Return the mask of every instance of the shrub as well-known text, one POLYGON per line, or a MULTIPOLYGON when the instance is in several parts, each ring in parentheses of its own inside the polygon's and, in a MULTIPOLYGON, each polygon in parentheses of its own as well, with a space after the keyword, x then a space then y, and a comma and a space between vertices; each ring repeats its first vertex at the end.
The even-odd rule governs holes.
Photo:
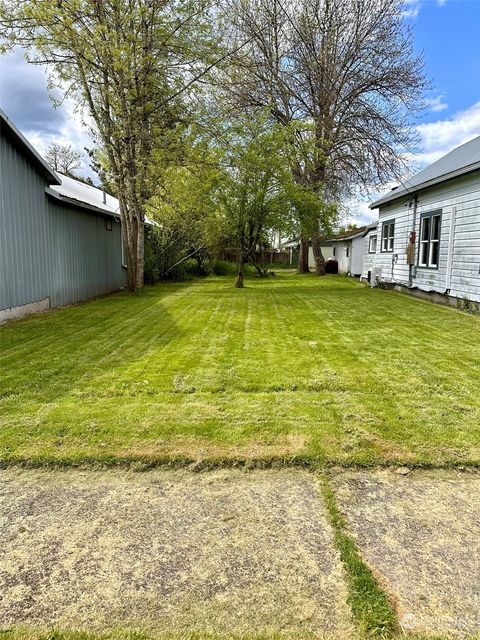
POLYGON ((212 274, 220 276, 228 275, 232 275, 232 276, 236 275, 237 271, 237 266, 235 263, 229 262, 222 260, 214 260, 211 266, 211 270, 212 274))
POLYGON ((334 259, 329 259, 325 264, 325 273, 330 274, 338 274, 338 261, 334 259))

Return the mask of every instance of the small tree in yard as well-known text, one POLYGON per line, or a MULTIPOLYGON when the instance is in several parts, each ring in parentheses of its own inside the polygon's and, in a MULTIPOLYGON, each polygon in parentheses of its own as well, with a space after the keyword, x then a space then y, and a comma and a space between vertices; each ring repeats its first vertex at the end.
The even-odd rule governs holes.
POLYGON ((221 197, 233 246, 238 256, 238 270, 235 286, 241 289, 244 285, 245 264, 253 263, 260 275, 266 275, 265 265, 257 263, 256 250, 265 242, 266 232, 273 229, 277 231, 286 228, 291 221, 292 215, 288 194, 290 175, 286 162, 285 147, 285 138, 280 128, 270 126, 264 115, 254 117, 239 117, 229 131, 230 142, 226 155, 221 197))
POLYGON ((108 170, 120 202, 127 256, 129 290, 135 290, 143 286, 145 204, 151 194, 149 176, 153 151, 161 138, 161 132, 175 124, 179 107, 178 96, 209 68, 210 43, 208 36, 206 9, 207 2, 202 0, 91 0, 0 0, 0 22, 4 48, 17 45, 29 50, 31 61, 50 65, 57 80, 68 96, 75 97, 80 104, 86 106, 95 126, 95 134, 108 162, 108 170))

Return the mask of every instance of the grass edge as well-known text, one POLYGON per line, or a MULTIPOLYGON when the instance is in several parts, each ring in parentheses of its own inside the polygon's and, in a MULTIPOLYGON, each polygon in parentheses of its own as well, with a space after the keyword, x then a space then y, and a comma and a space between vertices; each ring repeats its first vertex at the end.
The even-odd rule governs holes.
POLYGON ((393 638, 400 635, 401 628, 394 608, 389 597, 379 584, 372 571, 361 557, 356 544, 348 529, 347 521, 338 507, 336 497, 326 474, 318 474, 321 493, 334 536, 334 543, 346 572, 348 593, 347 602, 350 606, 353 618, 361 637, 374 638, 393 638))

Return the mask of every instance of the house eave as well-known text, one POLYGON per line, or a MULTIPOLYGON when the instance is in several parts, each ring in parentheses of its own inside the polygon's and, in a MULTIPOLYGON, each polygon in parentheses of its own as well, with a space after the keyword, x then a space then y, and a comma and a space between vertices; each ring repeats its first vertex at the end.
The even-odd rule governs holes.
POLYGON ((457 178, 474 172, 480 170, 480 161, 467 166, 422 183, 405 188, 396 193, 392 192, 375 201, 369 205, 369 209, 375 209, 394 201, 402 199, 440 184, 457 178))

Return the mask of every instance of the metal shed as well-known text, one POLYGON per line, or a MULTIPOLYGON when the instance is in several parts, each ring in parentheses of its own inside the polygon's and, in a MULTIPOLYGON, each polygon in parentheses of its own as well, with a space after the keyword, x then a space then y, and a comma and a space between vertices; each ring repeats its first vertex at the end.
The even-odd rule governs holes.
POLYGON ((55 173, 4 113, 0 109, 0 321, 53 307, 61 306, 117 290, 126 285, 126 272, 122 258, 122 232, 117 200, 109 195, 104 199, 102 191, 55 173))

